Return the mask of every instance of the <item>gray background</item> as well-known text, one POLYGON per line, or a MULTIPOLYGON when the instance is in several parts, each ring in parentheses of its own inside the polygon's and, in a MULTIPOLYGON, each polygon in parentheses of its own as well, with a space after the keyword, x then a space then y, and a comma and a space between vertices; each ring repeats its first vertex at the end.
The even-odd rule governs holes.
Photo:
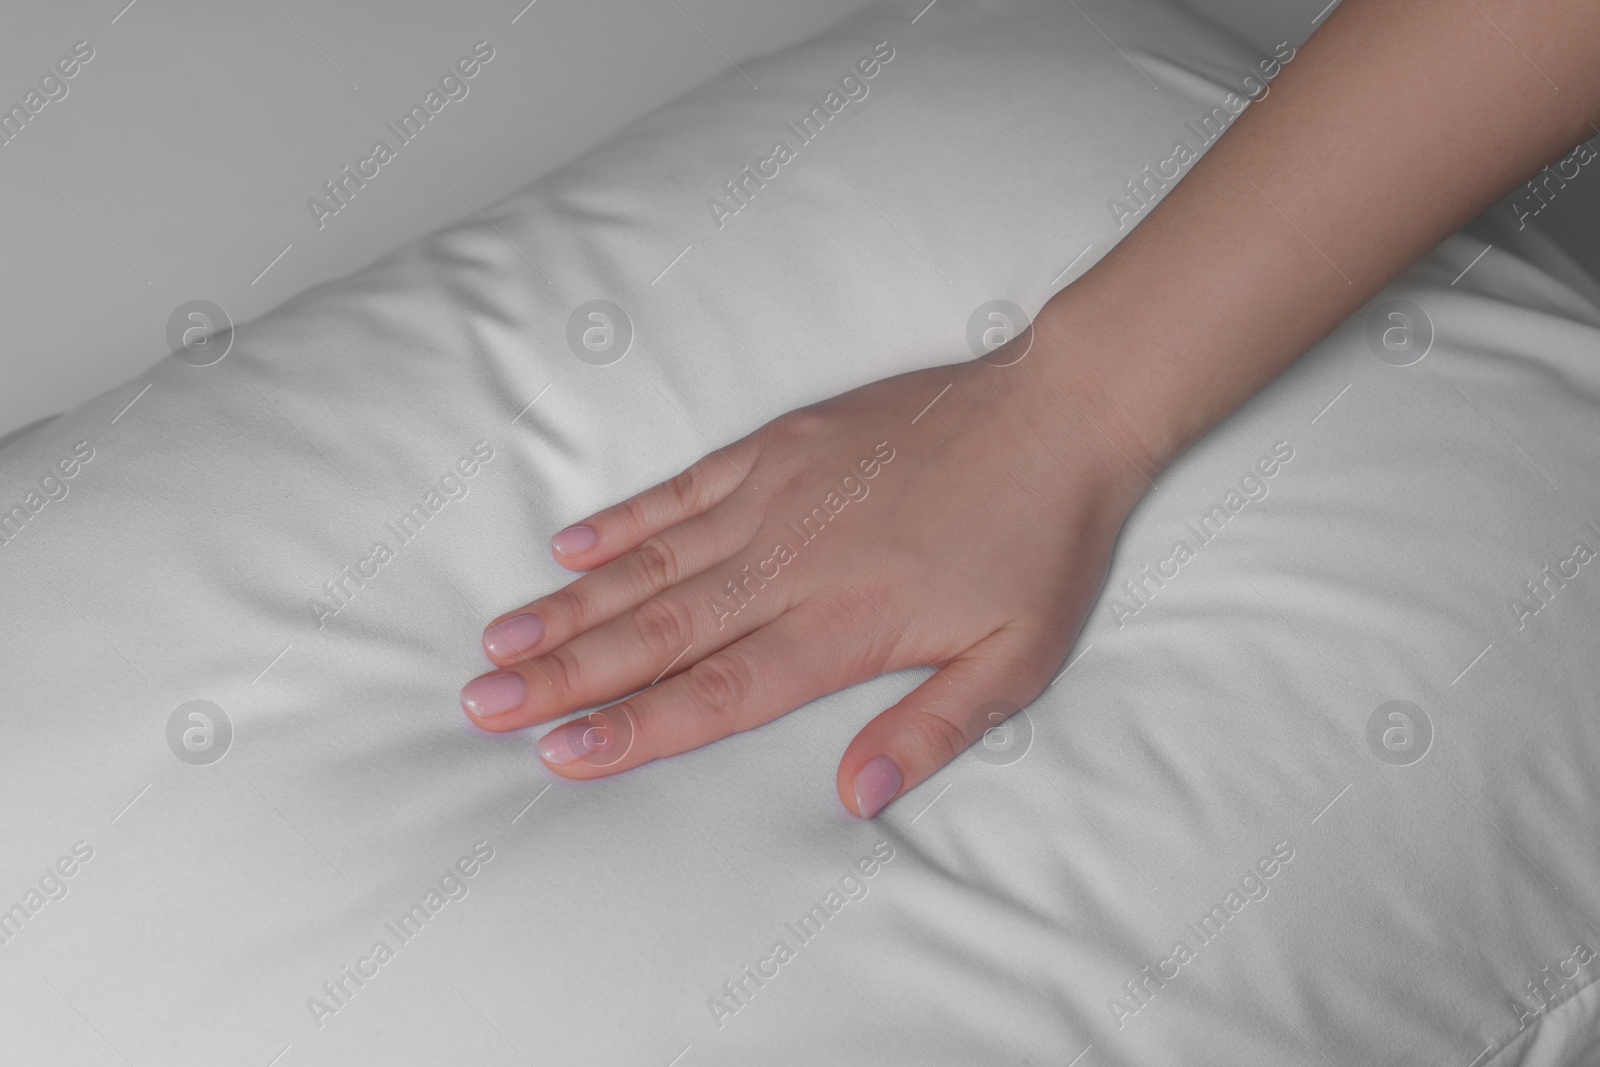
MULTIPOLYGON (((473 212, 588 148, 622 125, 737 62, 803 38, 860 6, 865 0, 586 0, 482 0, 444 5, 268 0, 223 4, 186 0, 147 0, 24 5, 14 1, 7 33, 0 36, 0 105, 13 106, 75 41, 88 39, 96 55, 0 154, 0 219, 10 253, 0 264, 6 343, 0 358, 0 440, 135 375, 165 355, 167 318, 180 303, 213 300, 242 324, 311 285, 349 272, 394 246, 473 212), (496 56, 428 128, 319 232, 305 203, 345 164, 352 164, 478 40, 490 41, 496 56)), ((1263 47, 1304 32, 1326 0, 1194 0, 1263 47)), ((1571 233, 1577 195, 1546 210, 1539 224, 1571 233)), ((921 10, 927 0, 905 0, 907 11, 921 10)))

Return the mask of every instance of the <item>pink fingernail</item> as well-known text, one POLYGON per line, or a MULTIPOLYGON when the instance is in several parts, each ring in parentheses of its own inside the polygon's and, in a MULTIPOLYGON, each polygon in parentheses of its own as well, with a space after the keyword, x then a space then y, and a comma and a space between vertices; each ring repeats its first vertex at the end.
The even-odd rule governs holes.
POLYGON ((510 671, 498 671, 485 674, 469 682, 460 692, 461 703, 466 710, 481 717, 495 716, 515 709, 523 705, 527 698, 527 686, 520 675, 510 671))
POLYGON ((903 779, 901 771, 891 758, 885 755, 880 755, 864 765, 855 777, 854 786, 858 807, 862 818, 872 818, 892 799, 900 789, 903 779))
POLYGON ((592 527, 585 525, 578 525, 562 530, 551 538, 552 548, 561 556, 573 556, 593 548, 598 540, 598 534, 592 527))
POLYGON ((527 652, 537 645, 544 635, 545 627, 541 618, 532 614, 523 614, 511 617, 489 627, 484 634, 483 647, 490 656, 505 659, 513 658, 527 652))
POLYGON ((537 748, 542 758, 549 764, 562 765, 574 762, 592 753, 597 749, 602 733, 587 716, 550 731, 537 741, 537 748))

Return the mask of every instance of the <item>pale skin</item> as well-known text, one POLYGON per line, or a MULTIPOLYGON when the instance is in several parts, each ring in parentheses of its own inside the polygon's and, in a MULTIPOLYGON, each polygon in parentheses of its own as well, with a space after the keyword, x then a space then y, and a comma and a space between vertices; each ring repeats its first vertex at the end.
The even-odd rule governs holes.
POLYGON ((552 538, 556 559, 583 575, 563 589, 499 616, 484 632, 484 649, 498 668, 462 690, 465 713, 486 731, 519 730, 608 703, 541 738, 540 755, 555 773, 578 780, 608 775, 755 728, 832 691, 905 667, 936 667, 935 673, 859 731, 840 759, 834 788, 850 813, 868 819, 927 778, 997 723, 984 707, 1028 705, 1059 672, 1100 589, 1122 521, 1162 469, 1438 242, 1534 173, 1600 129, 1600 5, 1590 0, 1346 0, 1205 157, 1108 255, 1039 311, 1026 357, 1002 367, 1017 351, 892 377, 781 417, 660 485, 581 521, 552 538), (770 561, 777 543, 800 544, 787 525, 812 511, 851 473, 870 488, 781 566, 770 561), (772 578, 731 603, 725 587, 762 565, 772 578), (893 449, 868 482, 861 461, 893 449))

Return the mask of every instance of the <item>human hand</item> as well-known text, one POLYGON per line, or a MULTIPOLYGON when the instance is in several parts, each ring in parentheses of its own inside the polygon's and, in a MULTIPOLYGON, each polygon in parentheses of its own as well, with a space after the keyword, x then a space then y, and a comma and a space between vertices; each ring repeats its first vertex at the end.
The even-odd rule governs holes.
POLYGON ((1032 354, 903 374, 782 417, 661 485, 555 535, 557 557, 584 577, 490 624, 483 645, 500 670, 468 683, 462 705, 485 730, 516 730, 635 694, 545 735, 538 746, 547 764, 567 778, 594 778, 760 725, 817 697, 888 671, 926 664, 938 672, 856 735, 837 770, 844 805, 865 818, 927 777, 993 724, 978 712, 997 701, 1027 705, 1053 677, 1101 585, 1116 532, 1153 473, 1238 407, 1438 241, 1593 130, 1600 104, 1600 8, 1588 0, 1494 1, 1541 60, 1537 68, 1489 21, 1454 36, 1436 32, 1452 15, 1446 0, 1344 0, 1281 78, 1095 266, 1052 298, 1034 322, 1032 354), (825 521, 814 540, 790 527, 818 507, 825 521), (1533 107, 1529 88, 1561 93, 1533 107))
POLYGON ((537 745, 548 767, 567 778, 595 778, 692 749, 770 721, 819 697, 890 671, 929 665, 938 671, 862 729, 843 754, 835 785, 846 807, 865 819, 922 781, 996 724, 979 710, 1000 700, 1016 708, 1032 702, 1057 672, 1104 580, 1113 541, 1146 481, 1088 413, 1038 371, 977 361, 904 374, 784 415, 670 480, 555 534, 552 548, 563 565, 586 573, 568 586, 495 619, 484 631, 484 650, 501 669, 472 680, 462 691, 463 708, 477 726, 502 733, 628 697, 551 731, 537 745))

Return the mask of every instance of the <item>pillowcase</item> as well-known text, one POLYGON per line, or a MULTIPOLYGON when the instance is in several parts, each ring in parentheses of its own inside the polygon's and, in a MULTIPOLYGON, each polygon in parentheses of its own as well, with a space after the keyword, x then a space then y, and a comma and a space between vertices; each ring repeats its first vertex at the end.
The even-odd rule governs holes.
POLYGON ((850 819, 832 792, 836 759, 855 730, 924 677, 904 671, 826 698, 765 728, 595 784, 554 781, 533 754, 536 733, 489 737, 465 723, 455 694, 481 668, 480 625, 570 578, 548 557, 547 535, 794 407, 897 372, 968 356, 996 300, 1029 312, 1103 255, 1294 53, 1260 53, 1170 2, 944 0, 923 10, 879 4, 810 42, 727 72, 497 206, 237 328, 225 359, 202 368, 173 359, 0 452, 9 610, 0 625, 9 711, 0 800, 10 814, 0 913, 1 1039, 20 1061, 307 1064, 481 1062, 665 1063, 1564 1063, 1593 1054, 1600 891, 1596 633, 1600 499, 1600 309, 1544 268, 1456 235, 1166 472, 1126 527, 1108 585, 1062 675, 1035 704, 873 823, 850 819))

